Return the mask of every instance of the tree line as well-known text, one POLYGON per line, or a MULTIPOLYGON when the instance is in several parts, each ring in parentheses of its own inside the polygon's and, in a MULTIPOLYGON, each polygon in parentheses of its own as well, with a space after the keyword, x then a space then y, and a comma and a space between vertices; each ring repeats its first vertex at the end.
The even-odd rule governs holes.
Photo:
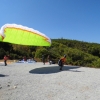
POLYGON ((91 67, 100 68, 100 44, 96 43, 91 43, 82 41, 72 40, 60 38, 61 39, 51 39, 52 43, 50 47, 48 47, 42 46, 44 47, 36 46, 29 46, 13 44, 8 43, 0 42, 0 59, 3 59, 3 57, 6 53, 6 55, 10 55, 10 59, 18 59, 16 60, 22 59, 25 55, 28 58, 33 58, 38 61, 42 61, 41 60, 42 55, 45 55, 46 59, 48 55, 50 55, 52 59, 56 64, 60 58, 64 55, 68 56, 67 57, 66 64, 71 65, 80 66, 91 67))

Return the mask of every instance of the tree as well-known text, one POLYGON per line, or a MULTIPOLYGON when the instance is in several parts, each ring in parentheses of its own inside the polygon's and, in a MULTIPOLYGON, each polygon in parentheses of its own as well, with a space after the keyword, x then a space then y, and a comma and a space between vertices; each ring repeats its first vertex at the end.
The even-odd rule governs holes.
POLYGON ((35 57, 36 58, 41 58, 43 54, 44 55, 47 56, 48 54, 48 50, 42 47, 40 47, 40 48, 36 50, 35 57))
POLYGON ((0 48, 0 59, 4 58, 3 57, 6 53, 4 49, 2 48, 0 48))

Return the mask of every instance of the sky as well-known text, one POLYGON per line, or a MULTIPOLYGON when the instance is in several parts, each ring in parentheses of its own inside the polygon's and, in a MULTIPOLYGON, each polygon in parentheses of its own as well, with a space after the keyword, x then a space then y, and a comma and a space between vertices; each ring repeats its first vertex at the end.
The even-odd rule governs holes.
POLYGON ((64 38, 65 39, 76 40, 81 41, 95 43, 99 43, 100 45, 100 0, 0 0, 0 27, 1 27, 5 24, 9 23, 10 24, 17 24, 29 27, 39 31, 47 36, 52 39, 64 38))

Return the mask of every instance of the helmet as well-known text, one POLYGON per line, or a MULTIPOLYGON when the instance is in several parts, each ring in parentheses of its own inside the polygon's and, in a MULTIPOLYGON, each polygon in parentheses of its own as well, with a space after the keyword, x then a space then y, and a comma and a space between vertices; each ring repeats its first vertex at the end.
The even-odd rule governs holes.
POLYGON ((63 56, 66 57, 66 55, 63 56))

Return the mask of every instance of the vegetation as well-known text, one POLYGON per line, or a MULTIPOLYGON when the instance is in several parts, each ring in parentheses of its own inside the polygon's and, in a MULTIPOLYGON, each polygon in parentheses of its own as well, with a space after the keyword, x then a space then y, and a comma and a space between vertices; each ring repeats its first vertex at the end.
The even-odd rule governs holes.
POLYGON ((84 41, 71 40, 60 38, 62 39, 52 39, 52 45, 49 47, 30 46, 25 46, 13 44, 8 43, 4 43, 0 42, 0 59, 2 59, 5 54, 10 55, 10 59, 23 59, 23 56, 26 56, 28 58, 33 58, 38 61, 41 61, 41 58, 44 53, 47 59, 48 54, 49 55, 50 55, 53 61, 57 63, 60 57, 61 57, 66 54, 67 57, 66 64, 74 65, 79 66, 83 66, 87 67, 85 66, 91 67, 100 68, 100 44, 94 43, 82 42, 84 41))

